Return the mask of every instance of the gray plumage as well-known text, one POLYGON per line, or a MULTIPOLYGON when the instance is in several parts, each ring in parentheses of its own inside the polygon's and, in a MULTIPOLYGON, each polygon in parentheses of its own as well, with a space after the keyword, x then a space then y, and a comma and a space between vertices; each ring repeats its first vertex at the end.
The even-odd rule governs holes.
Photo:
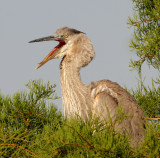
POLYGON ((84 33, 80 31, 66 27, 62 27, 57 30, 54 34, 54 36, 51 36, 31 41, 31 42, 35 42, 53 40, 59 41, 59 45, 53 49, 49 55, 42 61, 36 69, 40 67, 48 61, 55 58, 63 58, 60 65, 61 73, 61 82, 62 92, 63 110, 64 116, 70 118, 76 115, 78 115, 85 120, 89 118, 91 112, 93 117, 96 116, 100 117, 100 121, 109 119, 108 112, 113 122, 117 117, 117 109, 121 109, 121 110, 126 116, 125 120, 120 123, 115 125, 115 129, 118 131, 122 131, 126 132, 129 136, 133 145, 143 139, 145 123, 145 116, 144 114, 131 95, 125 90, 116 83, 108 80, 104 80, 90 83, 90 85, 86 85, 82 83, 80 75, 80 69, 83 67, 88 65, 94 57, 95 53, 92 43, 84 33))

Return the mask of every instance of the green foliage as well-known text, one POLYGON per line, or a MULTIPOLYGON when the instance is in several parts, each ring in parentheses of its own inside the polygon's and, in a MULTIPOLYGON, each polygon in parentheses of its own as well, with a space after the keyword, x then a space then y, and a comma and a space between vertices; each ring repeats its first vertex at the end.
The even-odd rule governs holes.
POLYGON ((160 118, 160 87, 156 88, 155 87, 154 83, 153 81, 152 88, 152 89, 148 87, 148 88, 144 85, 142 81, 139 81, 139 84, 137 89, 135 90, 130 90, 130 92, 136 100, 138 104, 143 110, 147 115, 148 117, 159 118, 160 118))
POLYGON ((139 59, 137 60, 130 60, 130 67, 137 70, 139 75, 139 84, 137 89, 135 90, 131 90, 131 94, 136 98, 137 102, 146 113, 149 117, 159 118, 160 114, 160 74, 158 78, 153 78, 152 81, 152 88, 147 88, 142 80, 142 75, 141 68, 144 62, 148 63, 147 64, 147 65, 152 66, 157 70, 157 74, 160 73, 160 38, 159 36, 160 34, 160 0, 133 0, 133 4, 134 14, 133 18, 129 18, 129 25, 133 27, 134 29, 134 34, 130 44, 130 46, 139 59))
POLYGON ((146 130, 144 142, 139 149, 134 152, 134 156, 132 157, 138 158, 136 157, 141 158, 141 157, 152 158, 158 158, 160 154, 160 123, 157 122, 157 123, 152 124, 150 123, 147 125, 146 130))
MULTIPOLYGON (((43 141, 47 142, 45 151, 46 150, 48 149, 48 146, 52 146, 51 150, 50 151, 50 155, 57 157, 104 157, 108 155, 110 157, 122 156, 123 155, 129 156, 130 151, 129 150, 125 150, 125 148, 129 149, 128 142, 127 144, 127 139, 119 134, 115 134, 115 133, 111 131, 110 127, 108 126, 105 130, 101 131, 100 130, 96 131, 92 127, 91 121, 84 122, 78 119, 74 119, 70 121, 69 120, 65 120, 63 121, 63 125, 59 127, 60 128, 56 131, 49 131, 47 134, 45 131, 46 136, 44 140, 43 141), (48 134, 50 137, 50 141, 48 141, 48 134)), ((48 152, 47 151, 46 156, 50 157, 48 152)), ((94 124, 97 126, 98 128, 98 124, 94 124)))
POLYGON ((18 92, 13 95, 13 97, 0 95, 0 110, 1 108, 0 115, 0 140, 1 144, 0 148, 0 154, 3 153, 3 156, 9 157, 11 155, 17 157, 16 155, 20 155, 18 157, 22 156, 23 155, 30 155, 28 154, 30 153, 25 151, 32 149, 30 150, 33 151, 32 146, 29 145, 31 141, 35 139, 38 135, 42 133, 44 127, 50 123, 54 120, 54 123, 53 128, 57 128, 56 124, 58 124, 61 120, 61 113, 56 111, 58 110, 51 103, 47 106, 50 108, 46 108, 46 99, 49 99, 51 97, 54 99, 58 99, 55 95, 55 89, 54 91, 55 85, 51 86, 48 82, 45 86, 41 80, 37 80, 39 81, 30 81, 27 85, 27 86, 30 90, 31 91, 27 94, 26 92, 18 92))
POLYGON ((54 87, 56 86, 50 86, 49 83, 43 85, 41 80, 38 81, 31 81, 26 85, 30 89, 30 93, 22 92, 14 93, 13 97, 0 95, 0 157, 37 157, 41 158, 46 157, 46 158, 57 157, 154 157, 158 156, 160 149, 160 127, 155 124, 149 124, 146 131, 145 141, 139 149, 132 149, 129 145, 128 140, 126 136, 119 133, 115 133, 114 128, 114 124, 106 122, 105 124, 105 128, 102 128, 102 124, 99 124, 98 119, 92 120, 90 119, 85 122, 78 118, 75 118, 71 120, 64 119, 61 114, 53 105, 46 100, 51 98, 56 99, 54 87))
POLYGON ((146 61, 148 65, 152 65, 155 69, 159 70, 160 66, 160 36, 159 38, 160 30, 160 0, 133 0, 134 7, 133 8, 135 12, 134 11, 134 16, 133 18, 129 18, 129 25, 134 27, 134 35, 132 41, 131 39, 130 47, 134 50, 136 51, 136 55, 140 58, 138 61, 131 60, 130 66, 134 69, 136 68, 139 72, 140 74, 142 64, 146 61))

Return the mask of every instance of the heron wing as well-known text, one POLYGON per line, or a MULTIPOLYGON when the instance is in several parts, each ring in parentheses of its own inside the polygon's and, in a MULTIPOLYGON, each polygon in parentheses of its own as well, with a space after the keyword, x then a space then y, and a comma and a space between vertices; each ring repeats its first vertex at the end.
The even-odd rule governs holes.
POLYGON ((108 80, 101 80, 103 81, 93 82, 91 85, 91 96, 93 100, 93 113, 95 116, 99 116, 100 121, 104 120, 111 121, 115 126, 115 130, 127 133, 131 139, 132 143, 132 144, 136 144, 138 140, 139 141, 143 139, 144 130, 145 124, 145 115, 141 109, 139 107, 134 99, 126 90, 121 87, 116 83, 108 80))

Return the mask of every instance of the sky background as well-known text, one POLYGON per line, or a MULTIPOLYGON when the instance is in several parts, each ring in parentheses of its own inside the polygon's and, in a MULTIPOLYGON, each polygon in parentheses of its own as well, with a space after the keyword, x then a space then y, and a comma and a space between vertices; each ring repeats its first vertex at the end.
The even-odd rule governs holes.
MULTIPOLYGON (((135 59, 136 55, 130 51, 129 45, 131 37, 132 37, 133 29, 129 29, 127 23, 128 16, 132 16, 132 0, 102 0, 98 1, 92 0, 81 0, 77 1, 73 0, 62 1, 54 0, 26 0, 28 1, 16 0, 12 1, 6 0, 0 0, 0 90, 2 94, 12 94, 18 91, 26 89, 25 85, 28 81, 41 78, 45 82, 50 81, 51 85, 55 83, 57 85, 56 89, 57 95, 61 97, 60 80, 60 71, 59 69, 60 59, 50 61, 38 70, 33 70, 37 65, 58 43, 53 41, 47 42, 29 44, 28 42, 37 38, 52 35, 58 27, 66 26, 77 29, 86 33, 93 43, 96 54, 95 59, 86 67, 81 70, 81 76, 84 83, 88 85, 91 81, 95 81, 103 79, 108 79, 117 82, 124 87, 133 88, 137 87, 137 71, 130 71, 129 65, 129 61, 131 58, 135 59)), ((156 76, 156 72, 152 69, 149 69, 147 65, 143 65, 143 74, 146 78, 145 82, 146 86, 151 85, 151 78, 156 76)), ((61 99, 55 102, 61 109, 61 99)))

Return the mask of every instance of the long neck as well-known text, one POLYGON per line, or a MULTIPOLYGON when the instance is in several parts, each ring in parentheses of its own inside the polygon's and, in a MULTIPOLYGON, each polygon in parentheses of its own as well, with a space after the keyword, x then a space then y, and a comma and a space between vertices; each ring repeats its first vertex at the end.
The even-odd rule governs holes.
POLYGON ((76 60, 68 61, 64 58, 61 64, 61 83, 62 91, 63 109, 65 117, 70 117, 76 115, 77 115, 84 119, 88 118, 88 115, 90 110, 91 104, 90 89, 88 85, 84 85, 81 80, 78 66, 76 66, 76 60))

